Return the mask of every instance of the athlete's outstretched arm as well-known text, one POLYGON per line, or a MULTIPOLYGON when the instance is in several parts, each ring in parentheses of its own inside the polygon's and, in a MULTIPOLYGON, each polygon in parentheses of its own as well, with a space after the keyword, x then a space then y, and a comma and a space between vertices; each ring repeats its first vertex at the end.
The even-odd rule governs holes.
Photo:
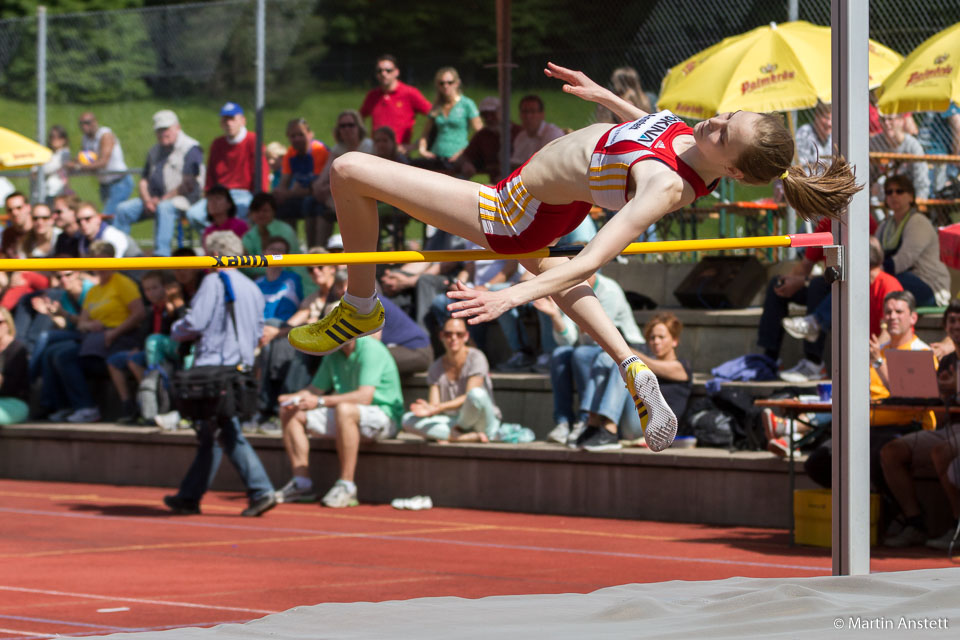
POLYGON ((619 116, 625 121, 638 119, 648 114, 634 105, 621 98, 608 89, 599 85, 582 72, 565 68, 548 61, 545 71, 546 75, 560 80, 564 82, 562 90, 585 100, 603 105, 619 116))
POLYGON ((617 255, 652 224, 668 213, 683 205, 683 180, 669 169, 656 163, 647 163, 642 181, 637 182, 637 193, 597 234, 575 258, 544 271, 532 279, 496 292, 489 292, 469 289, 458 282, 456 290, 448 292, 448 296, 459 301, 447 306, 454 317, 469 318, 470 325, 492 320, 510 309, 534 300, 566 290, 580 283, 617 255))

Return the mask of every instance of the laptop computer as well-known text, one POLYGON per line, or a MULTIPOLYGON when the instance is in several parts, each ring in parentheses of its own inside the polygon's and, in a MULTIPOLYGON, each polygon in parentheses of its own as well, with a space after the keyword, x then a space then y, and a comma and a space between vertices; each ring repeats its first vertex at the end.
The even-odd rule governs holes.
POLYGON ((932 350, 914 350, 886 349, 884 353, 887 363, 889 397, 883 400, 883 404, 911 404, 936 405, 940 403, 937 374, 932 350))

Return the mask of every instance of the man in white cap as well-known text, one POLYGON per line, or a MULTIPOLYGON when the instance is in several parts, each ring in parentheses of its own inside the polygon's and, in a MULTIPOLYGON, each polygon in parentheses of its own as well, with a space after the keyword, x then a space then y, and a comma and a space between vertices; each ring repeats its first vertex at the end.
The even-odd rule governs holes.
POLYGON ((153 127, 158 142, 148 152, 142 175, 138 185, 139 197, 124 202, 117 207, 113 226, 128 234, 132 223, 140 219, 145 213, 156 217, 154 255, 169 256, 174 232, 179 216, 201 198, 201 188, 205 173, 203 151, 198 142, 182 131, 176 114, 169 110, 160 110, 153 115, 153 127))
MULTIPOLYGON (((487 96, 480 101, 478 108, 484 124, 483 128, 474 134, 467 146, 453 165, 459 174, 468 179, 478 173, 488 173, 490 184, 495 184, 503 177, 500 168, 500 131, 501 127, 500 110, 500 100, 494 96, 487 96)), ((517 124, 511 123, 511 140, 515 139, 522 128, 517 124)))
MULTIPOLYGON (((219 185, 228 189, 237 208, 236 217, 246 220, 248 209, 254 193, 269 191, 270 170, 267 164, 265 151, 261 155, 261 184, 255 184, 256 147, 259 143, 255 132, 248 131, 243 108, 233 102, 227 102, 220 108, 220 125, 225 135, 216 138, 211 144, 207 160, 208 169, 203 187, 204 193, 219 185)), ((206 209, 205 197, 190 207, 187 212, 187 218, 199 232, 209 224, 206 209)))

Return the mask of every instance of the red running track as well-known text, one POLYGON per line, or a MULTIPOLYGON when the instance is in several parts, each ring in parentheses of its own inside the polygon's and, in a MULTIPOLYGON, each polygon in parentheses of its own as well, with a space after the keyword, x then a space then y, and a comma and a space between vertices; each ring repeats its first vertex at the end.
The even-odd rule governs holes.
MULTIPOLYGON (((238 517, 246 501, 240 494, 211 493, 203 502, 203 516, 173 516, 161 506, 164 489, 0 480, 0 640, 90 635, 247 621, 297 606, 329 602, 379 601, 430 596, 478 597, 516 594, 586 592, 613 585, 674 580, 713 580, 736 576, 783 577, 830 575, 830 550, 789 546, 785 530, 534 515, 436 508, 430 511, 406 512, 379 505, 332 511, 312 504, 282 505, 257 520, 238 517)), ((895 553, 878 548, 871 564, 874 572, 955 566, 943 554, 916 548, 895 553)))

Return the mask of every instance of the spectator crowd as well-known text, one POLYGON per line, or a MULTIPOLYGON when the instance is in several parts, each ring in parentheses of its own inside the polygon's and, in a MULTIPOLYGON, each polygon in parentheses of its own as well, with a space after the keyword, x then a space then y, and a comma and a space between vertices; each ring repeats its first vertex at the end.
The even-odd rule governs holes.
MULTIPOLYGON (((387 323, 377 335, 364 337, 323 358, 296 352, 284 338, 292 328, 318 321, 346 290, 346 270, 329 265, 225 270, 4 272, 0 278, 0 425, 38 419, 88 424, 107 417, 125 424, 177 429, 185 421, 159 397, 177 371, 208 364, 247 367, 257 383, 256 412, 216 422, 215 428, 199 428, 197 457, 167 506, 178 513, 196 513, 223 450, 248 486, 248 515, 260 515, 279 502, 317 500, 309 465, 309 436, 336 440, 340 477, 321 499, 330 508, 357 505, 355 477, 360 443, 406 434, 434 442, 530 442, 535 434, 502 414, 490 371, 549 374, 553 393, 553 426, 546 441, 589 451, 606 451, 643 440, 639 418, 613 361, 547 297, 489 323, 472 325, 449 315, 447 291, 458 281, 494 291, 530 277, 514 259, 458 263, 393 265, 379 274, 387 323), (281 436, 291 468, 291 478, 276 490, 244 435, 253 431, 281 436), (404 376, 425 373, 428 396, 404 406, 404 376), (509 347, 509 358, 493 347, 495 328, 509 347)), ((66 128, 54 125, 48 138, 55 155, 44 168, 47 200, 33 203, 19 191, 5 197, 4 257, 129 257, 144 251, 130 235, 132 225, 145 217, 154 219, 153 256, 321 254, 341 251, 329 175, 334 159, 356 151, 467 179, 480 175, 493 184, 565 132, 545 119, 544 101, 532 93, 519 100, 519 124, 501 122, 501 104, 493 95, 475 101, 466 95, 458 72, 450 66, 436 71, 434 101, 401 80, 397 59, 383 54, 375 63, 376 84, 358 108, 341 110, 329 138, 318 134, 303 117, 286 123, 287 144, 262 142, 248 129, 243 106, 229 101, 218 111, 222 133, 207 148, 185 131, 175 111, 160 110, 151 119, 156 138, 134 183, 118 136, 89 112, 80 115, 81 151, 72 157, 66 128), (71 191, 69 177, 91 172, 99 184, 100 204, 79 200, 71 191), (500 131, 507 126, 513 143, 509 167, 500 167, 500 131), (419 137, 413 135, 417 115, 427 118, 419 137)), ((960 338, 960 305, 950 301, 950 276, 940 257, 936 227, 916 203, 957 180, 956 169, 915 162, 870 166, 876 214, 871 219, 870 302, 871 399, 889 397, 886 349, 931 349, 914 334, 918 307, 947 307, 944 340, 935 344, 942 390, 956 389, 954 341, 960 338)), ((766 288, 757 337, 758 349, 778 366, 785 336, 803 339, 803 358, 778 372, 785 384, 825 379, 824 340, 830 329, 830 287, 821 275, 822 251, 812 249, 766 288), (790 316, 789 304, 806 305, 805 315, 790 316)), ((909 476, 914 466, 937 470, 958 517, 956 440, 914 434, 933 430, 932 412, 896 413, 877 410, 872 417, 871 457, 876 484, 889 488, 904 512, 905 526, 890 540, 898 546, 929 541, 909 476)), ((683 326, 674 313, 658 312, 641 330, 620 283, 598 272, 587 282, 630 346, 658 377, 665 398, 677 416, 686 414, 695 365, 678 355, 683 326)), ((953 127, 952 152, 960 142, 960 115, 955 106, 938 121, 901 115, 878 118, 870 148, 922 155, 932 127, 953 127)), ((830 107, 821 103, 796 135, 798 157, 807 162, 832 153, 830 107)), ((634 71, 619 68, 610 80, 625 99, 651 107, 634 71)), ((829 484, 830 439, 819 441, 807 464, 811 478, 829 484)), ((464 240, 427 227, 425 249, 470 248, 464 240)), ((771 451, 789 450, 780 418, 764 415, 771 451)), ((560 244, 586 243, 597 231, 590 216, 560 244)), ((405 218, 392 211, 380 216, 402 241, 405 218)))

